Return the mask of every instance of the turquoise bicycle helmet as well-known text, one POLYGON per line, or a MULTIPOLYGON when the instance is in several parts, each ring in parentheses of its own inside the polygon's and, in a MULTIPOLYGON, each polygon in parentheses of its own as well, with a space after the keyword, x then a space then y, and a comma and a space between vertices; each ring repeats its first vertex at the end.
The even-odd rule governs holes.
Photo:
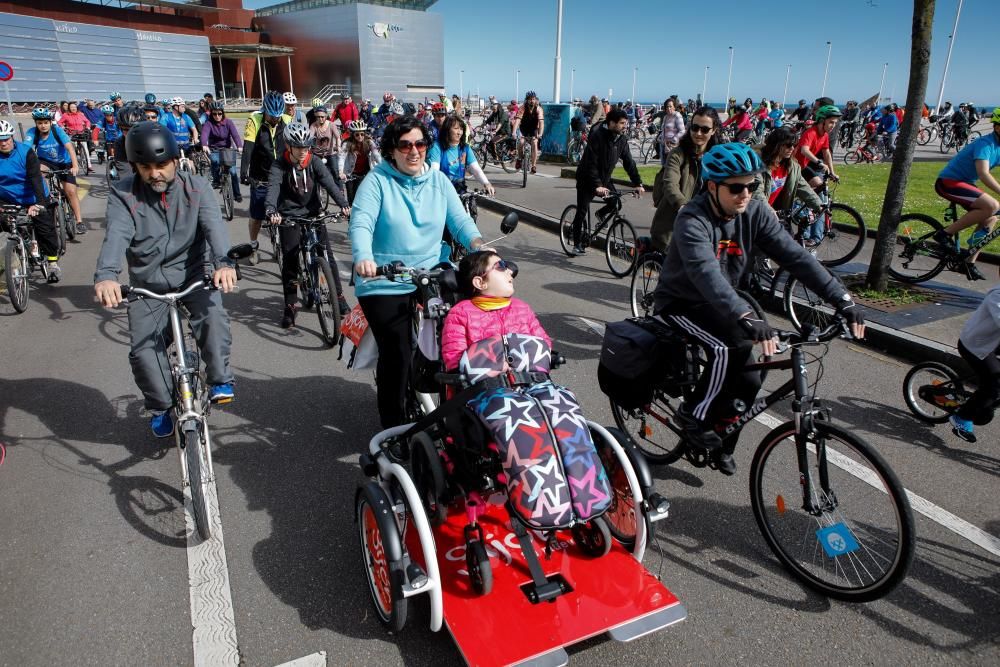
POLYGON ((53 112, 49 108, 39 107, 33 110, 31 115, 34 120, 53 120, 54 116, 53 112))
POLYGON ((279 117, 284 113, 285 107, 285 103, 281 92, 275 91, 268 91, 263 98, 262 110, 264 114, 274 117, 279 117))
POLYGON ((702 179, 707 182, 709 181, 720 182, 728 178, 753 175, 763 171, 764 166, 758 154, 746 144, 741 142, 731 142, 716 145, 706 152, 702 160, 702 179))

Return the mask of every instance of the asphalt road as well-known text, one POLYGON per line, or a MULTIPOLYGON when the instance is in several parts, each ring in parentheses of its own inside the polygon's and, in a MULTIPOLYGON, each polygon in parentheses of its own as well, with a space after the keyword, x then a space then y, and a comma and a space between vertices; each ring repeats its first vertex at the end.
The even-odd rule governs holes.
MULTIPOLYGON (((0 665, 192 665, 190 586, 179 466, 175 454, 150 436, 128 365, 125 311, 100 311, 92 301, 92 272, 101 240, 104 194, 95 184, 83 205, 93 231, 71 246, 59 286, 35 285, 28 313, 17 315, 0 295, 0 438, 8 449, 0 481, 0 665)), ((273 261, 245 268, 240 291, 224 299, 232 320, 237 400, 212 414, 216 473, 236 629, 243 664, 270 667, 324 650, 330 665, 452 665, 461 660, 447 632, 429 633, 426 605, 417 603, 405 630, 388 636, 372 613, 351 517, 355 486, 362 480, 356 458, 378 426, 371 373, 350 371, 322 344, 315 315, 301 312, 296 330, 279 329, 282 297, 273 261)), ((752 449, 768 429, 755 421, 744 432, 733 479, 683 463, 655 469, 657 490, 672 501, 671 518, 657 525, 661 553, 652 548, 644 561, 687 606, 686 622, 625 646, 601 637, 570 649, 573 664, 948 664, 994 665, 1000 662, 1000 551, 991 553, 937 522, 917 514, 918 552, 908 579, 886 599, 860 606, 831 601, 801 588, 779 565, 757 531, 748 503, 747 473, 752 449)), ((978 445, 963 444, 944 427, 923 426, 908 414, 900 390, 907 364, 848 342, 831 344, 820 393, 833 407, 834 420, 874 443, 911 491, 994 536, 1000 536, 998 489, 1000 425, 982 427, 978 445)), ((588 417, 611 424, 610 411, 594 380, 601 338, 592 325, 626 316, 627 283, 610 276, 599 252, 569 260, 549 233, 523 224, 501 249, 521 266, 517 294, 534 305, 543 324, 569 361, 556 378, 577 393, 588 417)), ((230 227, 233 243, 246 239, 245 204, 230 227)), ((480 222, 486 237, 498 229, 499 218, 483 210, 480 222)), ((343 226, 333 226, 338 256, 348 258, 343 226)), ((548 187, 544 178, 533 179, 529 187, 548 187)))

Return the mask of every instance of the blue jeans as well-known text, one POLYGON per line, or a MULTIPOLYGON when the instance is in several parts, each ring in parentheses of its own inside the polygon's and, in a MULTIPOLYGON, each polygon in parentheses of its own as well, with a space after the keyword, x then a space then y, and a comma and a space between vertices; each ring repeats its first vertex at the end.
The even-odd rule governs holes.
MULTIPOLYGON (((211 164, 211 170, 213 183, 217 183, 220 179, 220 173, 221 169, 220 162, 220 156, 217 149, 208 154, 211 164)), ((229 172, 231 179, 235 198, 241 198, 239 177, 236 165, 229 167, 229 172)))

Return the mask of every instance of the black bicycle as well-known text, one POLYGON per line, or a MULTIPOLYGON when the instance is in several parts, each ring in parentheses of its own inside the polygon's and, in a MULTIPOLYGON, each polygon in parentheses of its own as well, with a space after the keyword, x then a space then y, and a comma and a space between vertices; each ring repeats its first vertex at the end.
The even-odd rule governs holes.
POLYGON ((478 160, 485 171, 488 164, 492 163, 500 167, 507 173, 513 173, 515 164, 517 148, 516 141, 513 137, 506 136, 498 140, 495 139, 495 132, 487 135, 473 147, 478 160))
MULTIPOLYGON (((330 222, 340 218, 339 212, 311 217, 285 216, 279 225, 269 224, 273 226, 299 227, 301 235, 299 250, 301 256, 299 264, 298 286, 304 309, 308 310, 315 306, 324 342, 331 348, 335 346, 340 337, 341 315, 336 290, 336 283, 327 249, 320 239, 318 229, 330 222)), ((275 246, 277 255, 281 254, 280 238, 275 246)))
MULTIPOLYGON (((464 208, 474 222, 478 222, 478 209, 477 198, 486 195, 482 190, 473 190, 467 191, 459 195, 464 208)), ((451 249, 449 257, 450 261, 457 265, 468 253, 465 247, 460 244, 446 229, 445 232, 445 241, 449 244, 451 249)))
POLYGON ((216 149, 219 157, 219 165, 218 170, 219 178, 215 185, 220 191, 222 212, 227 221, 233 220, 235 212, 235 197, 230 169, 236 166, 239 158, 239 151, 233 148, 216 149))
MULTIPOLYGON (((791 370, 792 377, 773 392, 758 399, 733 421, 716 426, 722 439, 737 437, 745 425, 776 403, 792 395, 793 419, 777 426, 764 436, 754 454, 750 471, 751 504, 756 521, 765 541, 785 567, 808 587, 833 598, 858 602, 871 601, 887 594, 905 578, 915 550, 915 524, 904 486, 878 452, 860 437, 830 422, 830 412, 816 396, 823 372, 822 360, 832 339, 848 331, 841 318, 822 331, 777 332, 790 357, 747 364, 746 371, 791 370), (806 348, 823 346, 820 353, 807 353, 806 348), (807 365, 819 366, 807 375, 807 365)), ((649 404, 631 410, 610 401, 616 423, 652 463, 672 463, 682 457, 698 468, 711 465, 710 453, 687 441, 676 417, 681 398, 689 401, 705 363, 701 347, 656 319, 646 321, 660 339, 659 349, 671 350, 649 404)))
POLYGON ((1 204, 0 209, 0 230, 8 235, 4 249, 4 265, 3 270, 8 296, 16 312, 21 314, 27 310, 29 303, 30 284, 29 279, 35 270, 39 271, 48 282, 49 276, 48 261, 39 253, 34 224, 27 214, 28 208, 15 204, 1 204))
POLYGON ((64 255, 67 249, 67 241, 75 239, 76 235, 75 215, 62 187, 60 176, 71 173, 71 170, 51 170, 47 168, 43 168, 47 181, 50 200, 53 205, 52 211, 59 240, 59 254, 64 255))
MULTIPOLYGON (((605 205, 596 212, 598 223, 596 227, 592 227, 589 207, 581 231, 580 244, 586 248, 607 228, 605 247, 605 257, 611 273, 619 278, 630 274, 633 270, 637 257, 637 236, 633 226, 621 213, 623 207, 622 200, 626 193, 637 197, 637 191, 625 193, 612 190, 606 197, 594 200, 605 205)), ((560 244, 565 253, 572 257, 577 255, 574 250, 573 223, 577 209, 577 205, 569 205, 564 210, 560 218, 560 244)))

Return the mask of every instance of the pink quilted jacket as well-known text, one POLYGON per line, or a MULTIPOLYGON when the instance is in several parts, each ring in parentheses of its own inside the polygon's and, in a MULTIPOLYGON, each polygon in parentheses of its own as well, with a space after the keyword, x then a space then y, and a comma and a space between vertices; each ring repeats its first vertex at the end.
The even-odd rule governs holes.
POLYGON ((517 333, 541 337, 551 346, 551 340, 542 327, 530 306, 525 302, 515 297, 507 308, 491 311, 482 311, 470 300, 462 300, 452 308, 445 319, 442 332, 442 353, 445 369, 452 370, 458 367, 463 353, 474 343, 496 335, 517 333))

